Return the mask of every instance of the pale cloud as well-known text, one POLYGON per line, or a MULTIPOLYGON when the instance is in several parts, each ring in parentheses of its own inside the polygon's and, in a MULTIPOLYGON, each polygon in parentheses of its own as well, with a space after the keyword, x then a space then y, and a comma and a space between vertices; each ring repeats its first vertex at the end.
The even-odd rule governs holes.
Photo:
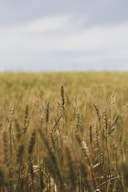
POLYGON ((69 15, 61 15, 57 16, 57 15, 55 16, 50 16, 46 17, 36 20, 25 26, 23 26, 24 30, 24 32, 31 33, 29 34, 34 33, 44 33, 57 32, 70 26, 68 26, 70 19, 71 21, 71 16, 69 15))
MULTIPOLYGON (((86 64, 92 66, 107 66, 107 62, 111 61, 116 62, 122 60, 122 65, 128 63, 128 56, 127 52, 128 48, 128 24, 127 22, 110 26, 104 26, 100 25, 87 27, 90 18, 88 16, 84 17, 77 17, 73 15, 69 14, 55 15, 41 18, 29 23, 26 23, 15 26, 0 28, 0 55, 1 53, 0 62, 0 69, 2 69, 2 65, 7 66, 13 67, 17 66, 17 68, 22 69, 21 65, 26 67, 26 65, 30 66, 35 65, 38 63, 47 63, 51 65, 51 69, 53 69, 53 63, 58 65, 58 63, 62 63, 64 65, 68 63, 75 66, 79 64, 83 69, 83 64, 86 69, 86 64), (60 52, 74 52, 74 55, 66 54, 63 56, 61 56, 60 52), (86 25, 83 28, 83 22, 86 25), (82 55, 78 54, 82 51, 82 55)), ((110 65, 115 65, 114 63, 110 65)))

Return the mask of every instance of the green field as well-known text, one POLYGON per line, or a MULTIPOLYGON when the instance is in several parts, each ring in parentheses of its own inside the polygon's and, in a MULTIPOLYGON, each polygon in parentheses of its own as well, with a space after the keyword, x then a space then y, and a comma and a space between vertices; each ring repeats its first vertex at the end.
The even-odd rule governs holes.
POLYGON ((0 133, 0 192, 79 192, 128 192, 128 98, 128 72, 88 72, 70 73, 0 73, 0 133))

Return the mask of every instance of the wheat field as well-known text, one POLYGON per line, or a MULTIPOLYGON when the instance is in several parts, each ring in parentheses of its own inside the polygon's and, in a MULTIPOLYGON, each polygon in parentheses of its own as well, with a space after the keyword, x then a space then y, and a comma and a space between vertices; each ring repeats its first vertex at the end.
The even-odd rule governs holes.
POLYGON ((84 72, 72 73, 66 72, 64 73, 1 73, 0 76, 0 157, 0 192, 92 192, 128 192, 128 98, 128 72, 84 72))

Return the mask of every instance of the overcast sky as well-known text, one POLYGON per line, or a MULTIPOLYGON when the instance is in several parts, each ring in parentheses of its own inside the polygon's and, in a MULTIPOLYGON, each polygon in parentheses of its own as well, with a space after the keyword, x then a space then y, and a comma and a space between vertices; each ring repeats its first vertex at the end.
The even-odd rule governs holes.
POLYGON ((0 71, 56 71, 65 70, 63 71, 74 70, 128 70, 128 0, 53 0, 24 0, 20 1, 14 0, 0 0, 0 71))

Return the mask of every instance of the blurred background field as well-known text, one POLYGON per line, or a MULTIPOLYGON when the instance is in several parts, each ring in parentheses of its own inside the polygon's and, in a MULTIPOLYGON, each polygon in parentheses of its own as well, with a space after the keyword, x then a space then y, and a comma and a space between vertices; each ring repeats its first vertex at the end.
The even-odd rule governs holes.
POLYGON ((0 84, 1 82, 0 91, 0 99, 3 106, 6 102, 6 108, 11 103, 16 104, 20 106, 21 102, 29 102, 33 96, 41 97, 49 99, 54 99, 59 93, 59 88, 63 85, 66 90, 66 94, 71 97, 80 97, 85 98, 86 92, 94 99, 106 100, 108 100, 111 94, 116 94, 119 103, 121 102, 122 106, 127 101, 128 95, 128 87, 127 83, 128 77, 128 73, 126 72, 78 72, 74 73, 70 72, 64 73, 63 72, 59 73, 49 73, 0 73, 0 84), (19 102, 20 99, 20 104, 19 102))

